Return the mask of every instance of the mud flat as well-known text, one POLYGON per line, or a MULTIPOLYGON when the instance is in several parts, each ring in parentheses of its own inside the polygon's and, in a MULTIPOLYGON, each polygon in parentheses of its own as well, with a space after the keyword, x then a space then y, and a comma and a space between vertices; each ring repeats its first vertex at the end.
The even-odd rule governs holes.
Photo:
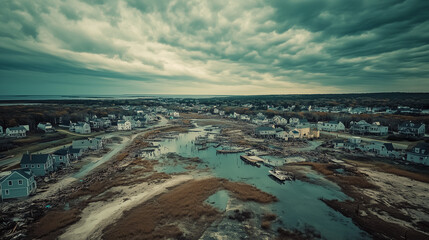
MULTIPOLYGON (((418 181, 408 178, 385 172, 374 170, 375 166, 369 165, 366 167, 351 167, 337 164, 305 162, 294 165, 308 166, 324 175, 330 180, 338 184, 345 193, 354 199, 343 201, 322 199, 326 204, 346 216, 351 218, 357 225, 378 239, 429 239, 429 209, 426 204, 429 200, 429 185, 425 182, 418 181), (340 172, 335 169, 344 169, 340 172)), ((416 179, 426 179, 419 175, 416 179)))
POLYGON ((113 224, 105 228, 103 235, 103 239, 159 239, 184 237, 192 239, 196 239, 200 237, 208 226, 220 216, 220 212, 213 207, 204 202, 207 198, 219 190, 227 190, 236 198, 243 201, 252 201, 260 203, 268 203, 276 201, 276 197, 269 194, 265 193, 254 187, 246 184, 233 182, 224 179, 214 178, 195 180, 187 182, 161 195, 134 208, 127 212, 117 221, 113 224))

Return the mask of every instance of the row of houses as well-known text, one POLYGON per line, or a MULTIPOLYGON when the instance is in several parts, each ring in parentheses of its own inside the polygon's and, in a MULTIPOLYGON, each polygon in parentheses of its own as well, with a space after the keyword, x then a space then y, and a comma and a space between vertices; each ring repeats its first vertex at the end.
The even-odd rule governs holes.
POLYGON ((308 125, 299 125, 294 128, 288 131, 286 131, 282 128, 278 128, 262 126, 255 129, 255 133, 258 137, 267 138, 275 138, 286 141, 296 139, 306 139, 319 138, 320 136, 320 132, 316 127, 308 125))
POLYGON ((0 188, 1 198, 4 199, 16 198, 28 196, 36 192, 37 184, 35 177, 42 177, 60 169, 70 166, 71 161, 79 159, 86 151, 102 149, 104 141, 104 138, 94 138, 92 139, 74 140, 71 146, 61 148, 50 154, 32 154, 28 153, 23 155, 20 162, 20 169, 10 171, 0 177, 0 188))
POLYGON ((362 142, 360 137, 353 137, 346 140, 344 139, 334 139, 333 142, 334 148, 339 149, 358 150, 369 153, 373 153, 379 156, 391 158, 396 159, 400 159, 402 156, 402 151, 395 149, 392 143, 386 143, 375 141, 368 143, 362 142))
POLYGON ((346 140, 344 139, 335 139, 332 141, 334 148, 338 149, 357 150, 378 155, 378 156, 390 158, 395 159, 403 159, 415 163, 424 165, 429 166, 429 144, 424 142, 419 143, 411 149, 405 152, 401 150, 395 149, 392 143, 387 143, 375 141, 368 143, 363 143, 360 137, 353 137, 346 140))

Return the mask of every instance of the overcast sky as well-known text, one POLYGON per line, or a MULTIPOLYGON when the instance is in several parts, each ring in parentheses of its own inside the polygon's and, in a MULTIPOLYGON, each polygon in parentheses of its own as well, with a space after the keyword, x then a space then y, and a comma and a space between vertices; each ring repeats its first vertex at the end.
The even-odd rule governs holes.
POLYGON ((362 1, 332 0, 293 0, 263 1, 255 0, 207 1, 195 0, 173 1, 104 1, 98 0, 72 1, 29 1, 2 0, 0 10, 0 94, 233 94, 269 94, 375 92, 394 91, 429 92, 429 0, 372 0, 362 1))

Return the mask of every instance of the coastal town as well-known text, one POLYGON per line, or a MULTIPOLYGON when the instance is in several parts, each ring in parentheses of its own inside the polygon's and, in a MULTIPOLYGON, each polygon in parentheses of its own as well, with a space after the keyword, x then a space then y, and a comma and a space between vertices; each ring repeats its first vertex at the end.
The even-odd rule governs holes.
MULTIPOLYGON (((138 211, 139 206, 152 198, 162 198, 163 194, 171 194, 166 188, 185 188, 190 180, 204 182, 209 176, 225 178, 227 170, 217 173, 219 166, 210 168, 211 160, 204 160, 205 153, 217 159, 235 158, 252 171, 259 171, 256 179, 268 179, 282 188, 299 181, 317 185, 333 184, 356 201, 318 198, 313 201, 322 202, 346 219, 350 218, 362 238, 402 239, 404 233, 415 239, 423 239, 429 236, 429 210, 426 205, 428 198, 429 147, 427 129, 429 109, 412 106, 385 107, 359 106, 320 107, 311 105, 277 105, 242 101, 232 104, 226 99, 217 99, 212 105, 203 99, 156 98, 131 100, 126 105, 119 101, 106 107, 101 99, 92 103, 40 103, 36 109, 65 108, 76 109, 86 105, 88 109, 73 117, 60 113, 26 121, 13 116, 8 120, 4 114, 0 130, 2 150, 0 159, 1 219, 0 230, 2 239, 49 238, 69 239, 78 238, 125 238, 135 231, 140 231, 137 226, 126 233, 119 231, 121 225, 131 221, 125 211, 138 211), (85 225, 97 211, 104 212, 94 224, 85 225), (384 199, 399 193, 400 198, 384 199), (123 207, 114 210, 112 203, 123 207), (182 137, 189 138, 186 142, 180 143, 182 137), (211 168, 214 174, 205 173, 211 168), (189 151, 182 154, 180 148, 189 151)), ((256 225, 247 217, 240 217, 247 235, 256 238, 268 238, 290 234, 295 237, 312 238, 326 234, 320 229, 301 229, 287 230, 279 213, 272 209, 261 215, 256 225)), ((283 200, 272 193, 259 192, 257 183, 244 186, 222 182, 217 188, 232 191, 231 198, 243 201, 252 201, 262 204, 283 200)), ((232 220, 231 212, 224 209, 205 220, 198 219, 205 227, 197 231, 187 224, 161 237, 210 238, 215 232, 216 219, 222 219, 222 211, 232 220)), ((3 114, 13 108, 35 108, 34 105, 22 105, 14 103, 1 105, 3 114)), ((147 232, 147 238, 158 238, 161 230, 156 227, 147 232)), ((215 193, 215 189, 197 194, 208 197, 215 193)), ((180 216, 168 222, 184 221, 180 216)), ((197 202, 196 206, 204 206, 209 203, 197 202)), ((235 210, 245 215, 246 210, 235 210)))

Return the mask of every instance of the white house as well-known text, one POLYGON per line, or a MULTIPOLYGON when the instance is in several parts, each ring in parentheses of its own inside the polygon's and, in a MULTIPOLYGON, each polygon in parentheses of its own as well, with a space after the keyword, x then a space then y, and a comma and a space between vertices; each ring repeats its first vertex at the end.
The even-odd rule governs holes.
POLYGON ((117 124, 119 132, 120 131, 124 131, 133 129, 132 128, 131 123, 130 121, 120 120, 119 120, 117 124))
POLYGON ((89 124, 85 122, 78 122, 75 126, 75 132, 78 133, 83 134, 87 134, 91 133, 91 129, 89 124))
POLYGON ((243 121, 250 121, 250 117, 247 115, 244 114, 240 116, 240 119, 243 121))
POLYGON ((276 125, 286 125, 288 121, 286 121, 288 120, 280 116, 274 116, 273 121, 276 125))
POLYGON ((407 153, 407 161, 408 161, 425 165, 429 165, 429 144, 427 143, 420 143, 413 147, 411 151, 407 153))
POLYGON ((276 129, 275 129, 271 127, 259 127, 255 129, 255 133, 260 137, 275 137, 276 135, 276 129))
POLYGON ((386 126, 379 125, 379 123, 376 123, 370 124, 363 120, 362 120, 358 122, 353 122, 353 120, 350 124, 350 132, 354 134, 363 134, 382 135, 387 135, 388 131, 388 127, 386 126))
POLYGON ((345 126, 342 122, 336 121, 331 121, 329 122, 318 122, 317 126, 319 130, 325 131, 332 132, 344 131, 345 130, 345 126))
POLYGON ((425 132, 425 124, 416 124, 412 122, 404 122, 398 126, 398 130, 399 134, 407 136, 420 137, 424 136, 425 132))
POLYGON ((10 137, 14 137, 19 138, 26 137, 27 128, 20 126, 18 127, 11 127, 6 129, 6 136, 10 137))
POLYGON ((292 125, 296 125, 300 123, 300 122, 299 118, 295 118, 293 117, 289 119, 289 124, 292 125))
POLYGON ((279 139, 287 141, 288 139, 288 133, 286 131, 282 130, 278 131, 276 131, 276 138, 279 139))
POLYGON ((213 110, 214 115, 215 114, 219 114, 219 109, 215 108, 213 110))
POLYGON ((71 121, 69 128, 70 131, 82 134, 87 134, 91 133, 91 129, 90 124, 89 124, 85 122, 72 123, 71 121))
POLYGON ((364 149, 367 151, 373 152, 378 155, 385 157, 396 158, 400 158, 400 153, 394 149, 393 144, 391 143, 375 142, 370 143, 372 144, 366 145, 364 149))
POLYGON ((97 150, 102 148, 103 144, 103 142, 101 138, 94 138, 92 139, 74 140, 72 143, 72 148, 76 149, 91 150, 97 150))
POLYGON ((37 126, 37 128, 45 132, 50 132, 54 130, 51 124, 52 123, 47 122, 45 123, 39 123, 37 126))

